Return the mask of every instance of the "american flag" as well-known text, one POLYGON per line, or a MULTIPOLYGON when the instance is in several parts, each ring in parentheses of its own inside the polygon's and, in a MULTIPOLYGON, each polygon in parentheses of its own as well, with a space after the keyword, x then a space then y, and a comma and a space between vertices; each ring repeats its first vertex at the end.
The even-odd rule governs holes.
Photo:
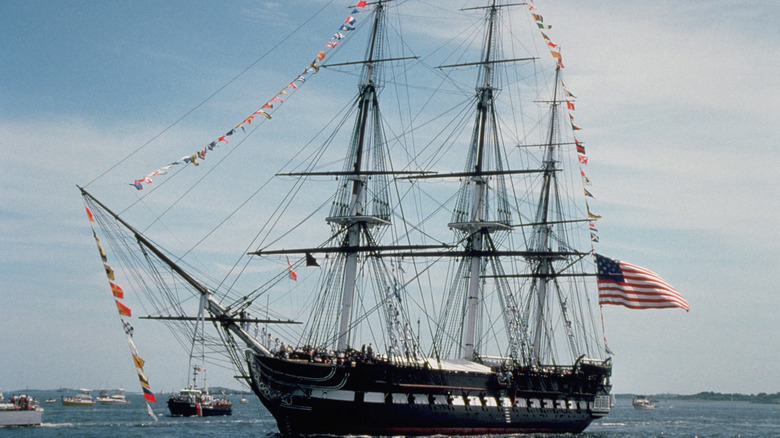
POLYGON ((659 276, 650 270, 621 261, 595 254, 598 273, 599 304, 621 305, 633 309, 660 308, 669 308, 678 307, 689 311, 689 305, 679 292, 659 276))

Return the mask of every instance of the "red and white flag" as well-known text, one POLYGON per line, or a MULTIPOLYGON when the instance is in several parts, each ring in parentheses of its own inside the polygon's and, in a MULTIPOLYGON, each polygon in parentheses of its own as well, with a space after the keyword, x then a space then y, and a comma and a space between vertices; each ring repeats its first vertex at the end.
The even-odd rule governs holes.
POLYGON ((295 271, 294 272, 293 267, 290 261, 289 262, 289 257, 287 257, 287 261, 289 269, 289 278, 294 281, 297 281, 297 275, 295 271))

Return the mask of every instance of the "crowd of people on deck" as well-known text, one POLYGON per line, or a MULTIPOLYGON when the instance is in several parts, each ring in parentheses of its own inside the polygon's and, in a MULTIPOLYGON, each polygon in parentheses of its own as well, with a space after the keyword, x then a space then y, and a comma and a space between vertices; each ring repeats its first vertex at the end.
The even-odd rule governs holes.
POLYGON ((337 351, 326 349, 319 349, 308 345, 301 347, 293 347, 282 342, 279 342, 277 338, 271 351, 279 358, 298 360, 302 360, 315 363, 343 365, 353 363, 371 363, 384 360, 384 358, 374 353, 372 344, 364 345, 358 350, 348 347, 343 351, 337 351))
POLYGON ((372 363, 382 361, 386 361, 386 357, 380 354, 376 354, 373 349, 373 344, 363 345, 360 350, 348 347, 343 351, 338 351, 327 349, 322 349, 308 345, 302 346, 293 346, 286 344, 278 338, 273 338, 270 333, 263 328, 260 333, 256 334, 263 345, 277 357, 286 359, 301 360, 316 363, 343 365, 353 363, 372 363))

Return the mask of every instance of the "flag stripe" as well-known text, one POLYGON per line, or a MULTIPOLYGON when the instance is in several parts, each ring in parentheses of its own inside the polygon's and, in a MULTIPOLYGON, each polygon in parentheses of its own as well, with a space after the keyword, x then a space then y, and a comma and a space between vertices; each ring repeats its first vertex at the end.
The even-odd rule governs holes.
POLYGON ((599 288, 603 295, 610 295, 610 292, 618 292, 621 296, 641 298, 650 298, 657 297, 657 299, 668 299, 684 301, 680 294, 669 291, 664 292, 650 289, 640 289, 629 287, 631 286, 616 284, 612 284, 605 282, 599 282, 599 288))
POLYGON ((600 293, 600 297, 620 297, 634 301, 645 301, 649 302, 656 301, 670 301, 678 303, 682 307, 688 309, 688 304, 682 296, 675 291, 668 291, 651 288, 636 288, 627 284, 623 284, 599 281, 598 285, 600 293))
POLYGON ((604 280, 599 281, 608 284, 615 284, 626 287, 629 290, 645 290, 653 292, 656 291, 662 292, 660 291, 668 292, 672 294, 677 294, 677 291, 668 284, 658 283, 645 276, 626 275, 624 277, 624 281, 604 280))
POLYGON ((685 303, 684 299, 678 295, 666 294, 661 294, 650 292, 642 292, 626 291, 620 288, 604 288, 603 286, 599 288, 601 289, 600 298, 624 298, 639 302, 650 302, 671 301, 681 303, 685 303))
POLYGON ((655 303, 639 302, 627 300, 619 299, 601 299, 600 297, 599 304, 602 305, 621 305, 628 308, 633 309, 642 309, 655 308, 659 309, 664 308, 677 308, 682 307, 680 304, 676 303, 665 302, 661 303, 655 303))
POLYGON ((599 298, 600 305, 606 303, 613 304, 618 304, 631 303, 638 306, 643 305, 647 307, 658 307, 664 305, 668 307, 680 307, 688 310, 689 306, 685 300, 679 299, 659 298, 643 299, 635 296, 622 294, 601 294, 599 298))

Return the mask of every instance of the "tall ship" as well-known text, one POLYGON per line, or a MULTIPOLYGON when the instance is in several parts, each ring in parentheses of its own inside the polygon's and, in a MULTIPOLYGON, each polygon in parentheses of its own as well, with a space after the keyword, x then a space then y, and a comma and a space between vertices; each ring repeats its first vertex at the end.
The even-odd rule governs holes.
POLYGON ((228 359, 275 419, 282 434, 386 435, 465 435, 525 433, 578 433, 609 413, 612 363, 605 347, 596 292, 596 265, 593 249, 595 221, 584 196, 583 146, 572 118, 574 95, 564 86, 562 58, 534 4, 493 0, 478 2, 444 17, 467 27, 453 32, 459 39, 416 38, 423 48, 412 47, 399 23, 418 12, 413 2, 360 1, 311 63, 299 75, 240 124, 201 149, 134 182, 147 207, 168 203, 191 209, 180 215, 133 213, 132 206, 116 210, 90 187, 80 188, 91 218, 117 258, 106 270, 129 284, 150 315, 187 339, 201 320, 209 323, 212 352, 228 359), (188 178, 212 163, 220 169, 230 160, 209 159, 226 150, 262 170, 279 160, 271 175, 256 172, 218 197, 211 182, 201 192, 191 192, 199 180, 191 179, 180 198, 162 198, 163 186, 152 181, 188 178), (338 114, 304 120, 279 108, 296 105, 303 90, 346 79, 358 87, 338 114), (175 218, 183 223, 203 217, 202 205, 178 201, 209 196, 227 216, 197 238, 189 225, 187 243, 163 236, 159 223, 175 218), (292 141, 253 137, 284 117, 297 119, 292 141), (232 258, 220 254, 223 246, 254 227, 232 258), (225 206, 249 185, 248 200, 225 206), (261 151, 239 149, 238 144, 256 142, 261 151), (208 251, 202 247, 211 237, 220 241, 208 251), (311 131, 310 141, 299 140, 306 129, 311 131))

